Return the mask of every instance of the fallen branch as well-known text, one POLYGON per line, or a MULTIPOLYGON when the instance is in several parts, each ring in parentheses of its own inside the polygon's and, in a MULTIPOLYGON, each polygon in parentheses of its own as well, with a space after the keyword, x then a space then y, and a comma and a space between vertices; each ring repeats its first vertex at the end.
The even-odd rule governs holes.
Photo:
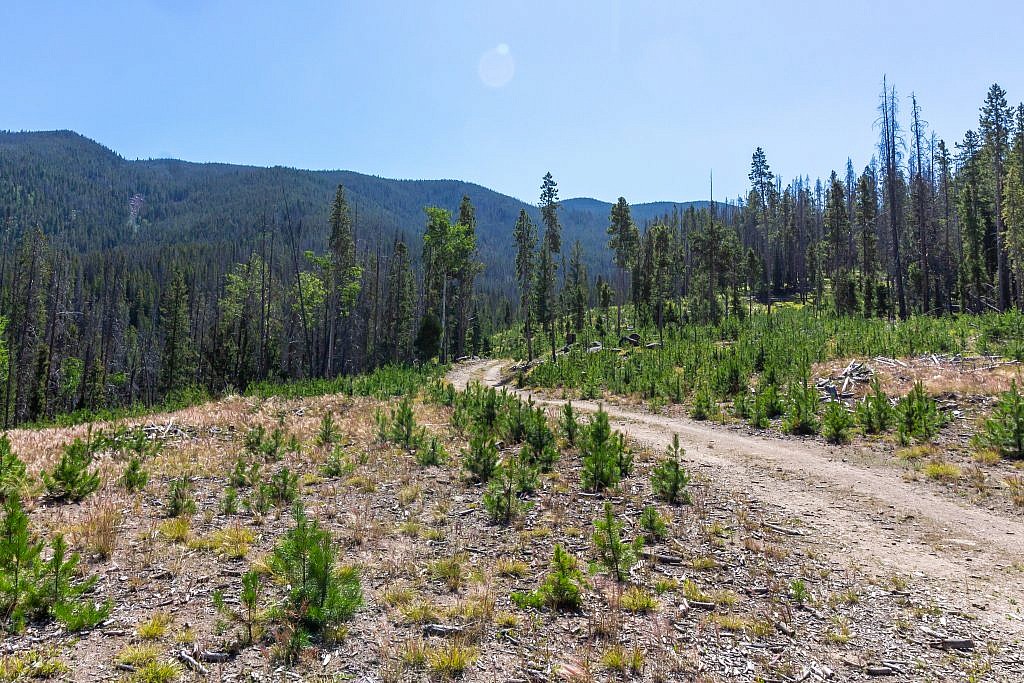
POLYGON ((189 668, 203 675, 207 674, 208 670, 194 658, 184 650, 180 650, 177 655, 178 659, 182 662, 189 668))

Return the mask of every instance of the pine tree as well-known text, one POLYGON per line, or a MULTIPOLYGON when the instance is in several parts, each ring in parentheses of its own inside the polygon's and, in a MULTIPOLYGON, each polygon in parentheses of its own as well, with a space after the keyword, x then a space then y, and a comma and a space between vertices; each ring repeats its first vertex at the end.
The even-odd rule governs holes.
POLYGON ((567 297, 574 330, 578 333, 583 331, 590 298, 589 287, 586 266, 583 261, 582 243, 578 240, 574 242, 570 258, 567 276, 567 297))
POLYGON ((632 543, 622 539, 623 523, 616 518, 613 506, 610 502, 605 502, 602 516, 595 520, 594 525, 595 530, 592 536, 592 541, 598 558, 601 563, 617 582, 623 582, 628 578, 630 569, 638 562, 643 545, 643 537, 637 537, 632 543))
POLYGON ((998 84, 993 84, 989 90, 984 104, 981 109, 980 128, 981 135, 991 166, 991 179, 994 201, 997 268, 996 283, 999 310, 1004 311, 1010 306, 1010 275, 1007 261, 1006 238, 1003 221, 1004 168, 1007 156, 1010 131, 1012 127, 1012 109, 1007 106, 1005 92, 998 84))
POLYGON ((181 270, 174 270, 170 284, 164 292, 160 316, 160 326, 164 334, 164 342, 161 359, 160 372, 160 389, 165 394, 185 387, 193 381, 195 371, 196 355, 193 345, 189 314, 190 308, 188 287, 181 270))
POLYGON ((622 305, 628 290, 626 277, 636 269, 640 243, 639 232, 632 219, 630 206, 624 197, 620 197, 611 210, 607 232, 610 238, 608 245, 613 252, 613 260, 620 273, 620 281, 617 322, 617 335, 621 336, 622 305))
POLYGON ((345 338, 342 348, 340 372, 346 372, 352 340, 351 331, 352 327, 350 318, 361 287, 362 269, 356 258, 356 248, 355 227, 344 186, 339 183, 331 209, 329 245, 331 264, 331 280, 326 331, 328 338, 326 346, 324 373, 332 377, 336 371, 334 364, 339 333, 338 327, 343 321, 345 338))
POLYGON ((1020 103, 1016 110, 1015 134, 1007 162, 1003 208, 1003 216, 1006 232, 1006 247, 1011 268, 1014 272, 1018 288, 1024 287, 1024 103, 1020 103))
POLYGON ((466 239, 472 242, 473 251, 464 261, 455 275, 458 282, 456 332, 454 336, 454 351, 456 358, 465 355, 467 333, 469 326, 469 317, 473 296, 475 276, 482 270, 482 265, 475 260, 476 238, 476 227, 477 223, 475 209, 469 197, 464 194, 460 204, 458 224, 463 226, 466 239))
POLYGON ((526 339, 528 361, 533 361, 532 329, 531 322, 534 316, 533 305, 535 250, 537 242, 536 229, 525 209, 521 209, 514 230, 514 239, 517 248, 516 261, 516 271, 520 293, 520 313, 524 322, 524 335, 526 339))
MULTIPOLYGON (((757 220, 756 238, 762 258, 768 267, 767 272, 772 274, 774 262, 771 249, 774 210, 778 197, 774 181, 775 177, 767 161, 765 151, 758 146, 752 156, 751 170, 748 176, 752 186, 750 197, 753 200, 748 207, 757 220)), ((769 285, 766 291, 768 312, 771 313, 772 295, 772 279, 769 274, 768 280, 769 285)))
POLYGON ((860 271, 860 288, 863 314, 868 318, 874 314, 875 275, 877 259, 877 228, 878 206, 877 184, 873 167, 867 166, 858 179, 857 184, 855 217, 859 241, 860 271))
POLYGON ((385 307, 385 327, 389 332, 385 339, 385 346, 384 358, 385 362, 408 363, 412 356, 415 295, 415 283, 407 245, 403 240, 396 240, 387 273, 387 291, 385 307))
POLYGON ((561 227, 558 215, 559 206, 557 184, 549 171, 543 178, 539 205, 544 226, 544 233, 537 261, 537 270, 534 302, 537 322, 541 324, 549 339, 552 362, 556 359, 556 337, 555 322, 558 316, 557 303, 556 281, 557 259, 561 251, 561 227))
POLYGON ((967 131, 963 141, 957 145, 959 151, 958 162, 961 168, 959 182, 960 189, 957 204, 962 223, 962 249, 960 273, 960 289, 966 301, 966 307, 971 310, 980 310, 983 287, 987 279, 984 242, 986 229, 986 220, 983 196, 980 140, 974 131, 967 131))
POLYGON ((559 205, 557 183, 550 172, 546 172, 542 182, 539 205, 545 230, 544 239, 551 253, 557 256, 561 251, 561 227, 558 215, 559 205))

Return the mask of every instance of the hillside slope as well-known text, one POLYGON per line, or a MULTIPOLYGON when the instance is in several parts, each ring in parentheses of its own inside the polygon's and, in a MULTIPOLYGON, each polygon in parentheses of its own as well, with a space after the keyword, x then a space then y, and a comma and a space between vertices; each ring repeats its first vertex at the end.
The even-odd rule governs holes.
MULTIPOLYGON (((59 236, 82 253, 131 244, 157 245, 225 242, 237 247, 253 239, 264 221, 273 226, 286 211, 303 222, 306 247, 323 248, 327 231, 327 211, 337 184, 344 184, 355 210, 361 248, 367 248, 402 233, 411 239, 417 252, 425 205, 436 205, 456 211, 462 195, 468 195, 476 206, 481 257, 487 267, 482 280, 500 290, 511 275, 512 228, 520 210, 525 208, 539 221, 536 207, 473 183, 456 180, 394 180, 347 171, 311 171, 280 167, 260 167, 163 159, 130 161, 90 139, 69 131, 0 133, 0 209, 5 223, 17 229, 38 226, 51 235, 59 236)), ((563 202, 562 217, 566 245, 578 239, 586 246, 588 261, 595 274, 607 269, 606 228, 611 204, 591 199, 570 199, 563 202)), ((659 202, 634 206, 634 215, 640 224, 662 214, 687 208, 688 203, 659 202)))

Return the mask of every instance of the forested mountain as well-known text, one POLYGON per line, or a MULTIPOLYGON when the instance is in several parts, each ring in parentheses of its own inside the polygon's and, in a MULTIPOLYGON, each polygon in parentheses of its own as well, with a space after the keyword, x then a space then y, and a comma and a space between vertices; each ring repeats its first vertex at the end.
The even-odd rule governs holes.
MULTIPOLYGON (((536 222, 541 217, 536 207, 473 183, 455 180, 394 180, 345 171, 310 171, 281 167, 268 168, 211 163, 194 163, 168 159, 129 161, 97 143, 70 131, 0 133, 0 209, 6 227, 17 233, 37 226, 78 252, 132 245, 133 249, 161 246, 228 249, 232 260, 244 258, 264 226, 281 223, 283 214, 303 223, 302 248, 322 249, 327 240, 329 207, 337 186, 344 184, 353 213, 358 249, 364 252, 404 234, 418 257, 425 218, 424 207, 435 206, 455 211, 464 195, 469 197, 476 209, 478 246, 484 269, 479 278, 483 290, 507 293, 513 275, 509 265, 514 248, 511 229, 521 208, 527 210, 536 222)), ((563 202, 562 217, 567 243, 604 244, 609 204, 585 198, 563 202)), ((686 203, 659 202, 634 206, 639 221, 686 209, 686 203)), ((607 253, 599 249, 586 255, 592 273, 605 272, 610 264, 607 253)))
MULTIPOLYGON (((9 424, 74 410, 155 402, 190 387, 219 391, 266 379, 329 376, 413 358, 466 353, 471 336, 477 351, 487 330, 509 322, 518 314, 509 303, 515 282, 513 226, 522 212, 539 222, 541 209, 472 183, 453 180, 421 181, 390 180, 346 171, 310 171, 169 160, 128 161, 99 144, 69 131, 0 134, 0 327, 4 343, 0 350, 0 423, 9 424), (459 239, 465 247, 452 252, 448 241, 459 239), (426 245, 430 234, 445 244, 426 245)), ((593 276, 610 271, 606 242, 607 206, 588 200, 560 209, 566 239, 592 245, 581 259, 593 276)), ((683 206, 652 204, 649 213, 683 206)))

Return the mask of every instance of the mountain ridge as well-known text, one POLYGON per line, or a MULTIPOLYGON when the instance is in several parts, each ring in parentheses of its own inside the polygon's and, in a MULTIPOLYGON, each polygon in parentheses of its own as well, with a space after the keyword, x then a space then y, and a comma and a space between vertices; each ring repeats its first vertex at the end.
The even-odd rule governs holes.
MULTIPOLYGON (((164 245, 225 241, 236 245, 252 242, 264 220, 273 225, 284 222, 283 211, 303 225, 302 247, 322 250, 327 234, 327 212, 337 184, 343 184, 353 207, 363 250, 403 234, 417 252, 424 223, 423 208, 434 204, 455 213, 462 195, 468 195, 476 207, 481 258, 487 269, 481 279, 504 289, 511 273, 512 230, 520 209, 524 209, 539 223, 538 207, 474 182, 457 179, 396 179, 352 171, 189 161, 171 158, 128 159, 105 145, 72 130, 0 132, 0 215, 20 228, 39 226, 46 232, 64 239, 79 252, 120 247, 140 242, 164 245)), ((606 230, 611 203, 588 197, 562 199, 563 241, 568 245, 580 239, 594 275, 609 270, 606 230)), ((660 201, 633 205, 633 216, 639 226, 671 211, 706 206, 707 202, 660 201)))

